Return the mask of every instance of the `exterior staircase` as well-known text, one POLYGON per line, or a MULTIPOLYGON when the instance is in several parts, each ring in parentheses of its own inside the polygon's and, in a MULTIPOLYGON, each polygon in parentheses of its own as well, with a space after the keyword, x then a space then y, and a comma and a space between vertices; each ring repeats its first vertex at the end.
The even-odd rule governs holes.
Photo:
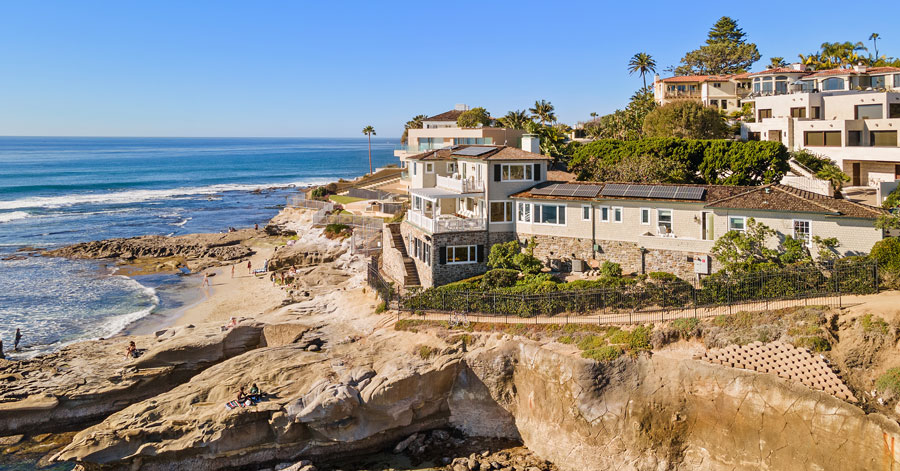
POLYGON ((406 275, 404 278, 404 287, 417 286, 421 284, 416 268, 415 263, 412 258, 408 255, 404 240, 400 232, 399 224, 389 224, 384 227, 390 231, 393 246, 402 254, 406 275))

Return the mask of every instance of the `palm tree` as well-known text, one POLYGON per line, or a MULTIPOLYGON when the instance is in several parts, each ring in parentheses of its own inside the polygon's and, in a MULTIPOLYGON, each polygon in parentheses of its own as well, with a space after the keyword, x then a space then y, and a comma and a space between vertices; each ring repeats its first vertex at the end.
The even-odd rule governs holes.
POLYGON ((515 111, 510 111, 504 116, 496 120, 504 127, 510 129, 525 129, 525 125, 530 119, 526 111, 524 110, 513 110, 515 111))
POLYGON ((536 100, 534 107, 529 109, 533 116, 533 118, 538 118, 543 126, 547 121, 554 122, 556 118, 553 105, 549 101, 543 100, 536 100))
POLYGON ((772 69, 783 67, 787 65, 783 57, 771 57, 770 59, 770 63, 769 68, 772 69))
POLYGON ((655 73, 656 62, 649 54, 642 52, 635 54, 630 60, 628 64, 628 70, 630 74, 639 73, 643 81, 643 84, 646 89, 646 75, 650 73, 655 73))
POLYGON ((428 116, 420 114, 415 116, 404 125, 404 131, 401 137, 401 143, 406 143, 408 138, 408 129, 422 129, 423 125, 423 122, 428 116))
POLYGON ((598 113, 596 112, 591 112, 590 115, 592 119, 592 120, 597 118, 598 117, 598 113))
POLYGON ((877 40, 880 39, 880 35, 877 33, 872 33, 869 38, 869 40, 873 41, 873 45, 875 50, 875 59, 877 60, 879 55, 878 53, 877 44, 877 40))
POLYGON ((369 160, 370 174, 373 173, 372 161, 371 144, 371 136, 376 134, 374 127, 368 124, 362 131, 362 133, 368 136, 368 152, 369 160))
POLYGON ((816 174, 817 177, 830 183, 834 191, 836 197, 840 197, 843 184, 850 181, 850 178, 835 165, 824 165, 816 174))

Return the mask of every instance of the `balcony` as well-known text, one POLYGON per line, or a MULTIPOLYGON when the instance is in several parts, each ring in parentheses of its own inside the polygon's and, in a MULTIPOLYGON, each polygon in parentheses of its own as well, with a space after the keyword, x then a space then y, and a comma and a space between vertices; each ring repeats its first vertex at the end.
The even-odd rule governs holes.
POLYGON ((470 179, 462 179, 438 175, 436 178, 436 186, 442 188, 456 192, 461 194, 466 193, 480 193, 484 192, 484 182, 470 179))
POLYGON ((401 153, 416 154, 433 150, 440 149, 451 146, 451 143, 434 143, 430 144, 406 145, 397 146, 395 149, 395 156, 398 152, 401 153))
POLYGON ((407 221, 433 234, 440 233, 444 233, 474 231, 482 231, 486 230, 486 220, 483 218, 462 218, 450 215, 441 215, 436 218, 431 218, 420 212, 409 210, 407 213, 407 221))
POLYGON ((699 90, 667 90, 664 95, 666 99, 691 98, 701 98, 703 93, 699 90))

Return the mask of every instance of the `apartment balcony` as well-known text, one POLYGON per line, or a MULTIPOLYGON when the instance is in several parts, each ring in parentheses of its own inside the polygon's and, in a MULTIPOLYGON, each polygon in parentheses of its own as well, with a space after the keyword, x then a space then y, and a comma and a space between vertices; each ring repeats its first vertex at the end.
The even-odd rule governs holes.
POLYGON ((453 191, 460 194, 471 193, 483 193, 485 188, 484 182, 471 179, 464 179, 438 175, 436 178, 436 185, 437 187, 453 191))
POLYGON ((482 231, 486 230, 486 220, 483 218, 462 218, 452 215, 439 215, 435 217, 430 217, 423 213, 416 211, 408 210, 407 215, 407 221, 433 234, 440 233, 462 232, 473 231, 482 231))
POLYGON ((683 91, 676 90, 672 91, 665 91, 664 96, 667 99, 698 99, 702 98, 702 92, 699 90, 687 90, 683 91))
POLYGON ((405 145, 396 146, 394 154, 398 157, 400 153, 413 155, 433 150, 441 149, 452 145, 449 143, 435 143, 431 144, 405 145))

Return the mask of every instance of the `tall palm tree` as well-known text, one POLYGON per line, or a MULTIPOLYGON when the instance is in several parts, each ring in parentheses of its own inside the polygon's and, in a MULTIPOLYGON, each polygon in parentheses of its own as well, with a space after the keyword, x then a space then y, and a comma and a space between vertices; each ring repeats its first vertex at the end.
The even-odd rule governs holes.
POLYGON ((591 112, 590 115, 592 119, 596 119, 598 117, 598 113, 596 112, 591 112))
POLYGON ((783 57, 771 57, 770 60, 769 68, 772 69, 783 67, 787 66, 786 62, 783 57))
POLYGON ((656 62, 649 54, 642 52, 635 54, 630 60, 628 64, 628 70, 630 74, 639 73, 643 81, 643 84, 646 89, 646 76, 647 74, 656 72, 656 62))
POLYGON ((553 123, 556 119, 554 112, 555 108, 549 101, 543 100, 536 100, 534 107, 528 109, 533 114, 533 117, 539 119, 543 126, 548 121, 553 123))
POLYGON ((362 133, 368 136, 368 152, 369 160, 370 174, 373 173, 372 159, 371 146, 371 136, 376 134, 374 127, 368 124, 362 131, 362 133))
POLYGON ((880 35, 877 33, 872 33, 869 38, 869 40, 873 41, 873 45, 875 50, 875 59, 877 60, 879 56, 877 46, 877 40, 880 39, 880 35))

